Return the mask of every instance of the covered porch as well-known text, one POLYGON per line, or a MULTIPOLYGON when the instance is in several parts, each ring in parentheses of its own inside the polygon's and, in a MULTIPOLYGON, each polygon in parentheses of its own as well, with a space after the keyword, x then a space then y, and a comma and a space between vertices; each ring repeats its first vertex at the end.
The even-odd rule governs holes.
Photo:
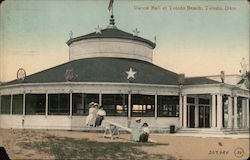
POLYGON ((181 130, 190 131, 209 130, 228 132, 248 131, 249 127, 249 92, 246 90, 234 87, 230 85, 220 84, 221 85, 200 86, 184 87, 180 96, 180 117, 179 115, 180 123, 179 125, 181 130))

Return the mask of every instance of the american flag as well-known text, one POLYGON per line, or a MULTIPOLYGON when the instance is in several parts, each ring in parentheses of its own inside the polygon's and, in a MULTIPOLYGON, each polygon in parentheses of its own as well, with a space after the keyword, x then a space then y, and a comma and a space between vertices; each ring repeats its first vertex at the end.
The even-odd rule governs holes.
POLYGON ((114 0, 110 0, 108 8, 109 12, 113 6, 113 4, 114 0))

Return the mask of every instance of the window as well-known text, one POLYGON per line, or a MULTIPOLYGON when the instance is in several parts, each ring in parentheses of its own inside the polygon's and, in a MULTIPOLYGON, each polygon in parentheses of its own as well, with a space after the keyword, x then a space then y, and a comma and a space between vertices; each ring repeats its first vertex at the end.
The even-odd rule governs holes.
POLYGON ((44 94, 26 94, 25 99, 25 107, 26 107, 25 109, 26 115, 45 115, 46 99, 46 95, 44 94))
MULTIPOLYGON (((199 98, 199 104, 209 104, 210 102, 209 103, 210 100, 209 99, 199 98)), ((224 97, 224 99, 225 99, 225 98, 224 97)))
POLYGON ((136 116, 153 117, 154 117, 155 113, 155 96, 153 95, 145 95, 135 94, 131 96, 132 100, 131 98, 132 103, 131 104, 132 116, 136 117, 136 116))
POLYGON ((11 101, 10 103, 11 99, 11 96, 9 95, 2 95, 1 98, 1 114, 10 114, 10 105, 11 101))
POLYGON ((128 110, 128 96, 123 94, 105 94, 103 95, 102 96, 102 104, 107 115, 114 116, 127 116, 128 110))
POLYGON ((99 101, 99 95, 97 94, 87 94, 77 93, 73 93, 72 96, 72 114, 75 115, 88 115, 89 107, 89 103, 93 102, 98 103, 99 101))
POLYGON ((20 95, 13 95, 12 110, 12 114, 23 114, 23 94, 18 94, 20 95))
POLYGON ((196 103, 195 102, 195 98, 189 97, 187 97, 187 103, 192 104, 196 103))
POLYGON ((49 99, 49 104, 48 109, 49 107, 48 111, 49 113, 47 114, 54 115, 69 115, 69 94, 50 94, 48 95, 49 99))
POLYGON ((158 96, 158 116, 161 117, 178 117, 179 115, 179 96, 158 96))

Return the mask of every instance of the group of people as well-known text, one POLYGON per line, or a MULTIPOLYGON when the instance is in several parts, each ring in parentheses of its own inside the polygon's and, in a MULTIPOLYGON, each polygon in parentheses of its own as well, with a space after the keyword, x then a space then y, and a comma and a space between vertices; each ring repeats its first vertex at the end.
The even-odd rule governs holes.
MULTIPOLYGON (((106 115, 106 113, 103 107, 97 103, 93 102, 92 101, 89 105, 89 114, 86 118, 86 125, 89 126, 93 127, 97 127, 101 126, 103 120, 106 115)), ((141 120, 141 118, 137 117, 135 120, 135 124, 132 127, 132 140, 138 142, 148 142, 149 132, 149 128, 147 123, 145 121, 142 125, 141 120)))
POLYGON ((102 121, 106 115, 106 113, 103 107, 104 106, 99 105, 98 103, 92 102, 89 105, 89 114, 86 119, 86 125, 89 126, 93 127, 97 127, 101 126, 102 122, 102 121))
POLYGON ((147 123, 145 121, 142 125, 141 120, 141 118, 136 118, 135 121, 135 123, 132 128, 132 140, 138 142, 148 142, 149 132, 149 128, 147 123))

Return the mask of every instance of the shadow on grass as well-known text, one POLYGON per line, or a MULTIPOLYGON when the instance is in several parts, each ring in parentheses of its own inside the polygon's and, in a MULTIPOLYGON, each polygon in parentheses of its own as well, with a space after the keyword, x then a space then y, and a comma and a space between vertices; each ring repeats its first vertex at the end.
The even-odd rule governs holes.
MULTIPOLYGON (((154 147, 161 144, 157 144, 147 143, 148 144, 125 142, 100 142, 90 141, 87 139, 77 139, 65 137, 59 137, 47 135, 38 141, 28 141, 30 142, 24 141, 18 144, 25 149, 29 149, 27 150, 34 149, 46 153, 53 156, 57 159, 169 159, 173 160, 177 158, 170 155, 149 154, 139 149, 139 147, 146 146, 154 147)), ((168 145, 167 143, 163 145, 168 145)))

